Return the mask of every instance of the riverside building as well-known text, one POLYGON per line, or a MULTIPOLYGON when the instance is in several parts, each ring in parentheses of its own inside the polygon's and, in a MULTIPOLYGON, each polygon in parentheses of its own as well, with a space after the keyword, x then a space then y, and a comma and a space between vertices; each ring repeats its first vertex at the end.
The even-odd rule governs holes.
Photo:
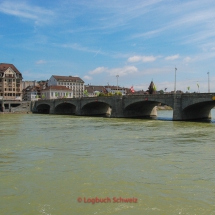
POLYGON ((77 77, 69 76, 62 76, 52 75, 50 79, 48 81, 48 85, 50 88, 50 85, 52 90, 52 86, 63 86, 67 88, 72 92, 73 98, 76 98, 83 97, 84 93, 84 82, 81 78, 77 77))
POLYGON ((4 100, 21 100, 22 96, 22 75, 19 71, 13 64, 1 63, 0 64, 0 97, 4 100))

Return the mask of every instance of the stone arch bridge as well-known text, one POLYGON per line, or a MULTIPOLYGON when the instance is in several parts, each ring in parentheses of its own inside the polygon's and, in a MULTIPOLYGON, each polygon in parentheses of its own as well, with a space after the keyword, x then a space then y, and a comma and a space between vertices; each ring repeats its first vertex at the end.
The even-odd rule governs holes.
POLYGON ((107 116, 115 118, 142 118, 146 117, 157 116, 157 111, 156 106, 160 103, 165 104, 173 108, 173 120, 188 120, 211 119, 211 110, 215 105, 215 93, 191 93, 189 94, 165 94, 143 95, 114 96, 110 97, 87 97, 68 99, 44 100, 40 100, 32 103, 32 112, 37 113, 62 114, 74 115, 81 116, 107 116))

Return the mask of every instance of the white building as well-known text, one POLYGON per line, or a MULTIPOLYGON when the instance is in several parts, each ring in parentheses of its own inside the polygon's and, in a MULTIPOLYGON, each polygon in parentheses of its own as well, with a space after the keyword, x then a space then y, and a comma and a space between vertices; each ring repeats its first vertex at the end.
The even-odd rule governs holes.
POLYGON ((48 82, 48 86, 62 86, 66 87, 71 90, 71 91, 73 94, 73 98, 83 97, 84 95, 84 82, 81 78, 77 77, 69 76, 60 76, 52 75, 48 82))
POLYGON ((126 95, 128 91, 127 88, 123 88, 118 86, 119 87, 115 86, 105 86, 105 88, 109 94, 110 93, 114 94, 118 92, 119 92, 123 95, 126 95))
POLYGON ((68 98, 73 98, 73 93, 72 89, 67 88, 69 87, 63 86, 50 86, 46 88, 41 90, 41 98, 44 99, 51 99, 68 98))

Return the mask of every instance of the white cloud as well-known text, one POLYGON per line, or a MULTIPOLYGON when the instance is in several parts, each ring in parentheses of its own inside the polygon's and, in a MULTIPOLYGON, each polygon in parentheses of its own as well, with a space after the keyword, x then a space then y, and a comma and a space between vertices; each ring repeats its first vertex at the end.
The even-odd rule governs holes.
POLYGON ((40 60, 35 63, 39 65, 41 64, 45 64, 47 62, 43 60, 40 60))
POLYGON ((187 63, 191 61, 191 58, 190 57, 186 57, 185 59, 184 57, 184 61, 187 63))
POLYGON ((122 68, 116 68, 108 70, 107 71, 110 75, 111 76, 119 75, 120 76, 125 76, 129 74, 137 73, 138 71, 138 69, 134 66, 126 66, 122 68))
POLYGON ((118 75, 121 76, 125 76, 129 74, 137 73, 138 71, 138 69, 134 66, 127 66, 120 68, 116 68, 110 69, 103 67, 99 67, 94 70, 89 72, 89 74, 93 75, 97 74, 104 73, 104 72, 109 74, 110 76, 114 76, 118 75))
POLYGON ((70 48, 76 50, 90 53, 94 53, 96 55, 92 56, 94 57, 99 54, 104 55, 108 55, 100 50, 102 49, 99 50, 91 49, 87 47, 85 47, 79 44, 75 43, 71 44, 69 44, 57 45, 62 47, 65 48, 70 48))
POLYGON ((128 62, 133 62, 131 63, 141 61, 141 57, 139 56, 134 56, 129 58, 128 57, 128 62))
POLYGON ((152 56, 134 56, 129 58, 128 57, 128 62, 132 62, 131 63, 142 61, 143 62, 152 62, 156 60, 156 57, 152 56))
POLYGON ((95 69, 94 70, 89 72, 89 74, 94 75, 95 74, 99 74, 104 72, 108 69, 104 67, 99 67, 95 69))
POLYGON ((180 57, 178 53, 177 55, 168 56, 164 59, 167 60, 174 60, 179 58, 180 57))
POLYGON ((10 1, 5 1, 0 4, 0 12, 17 17, 22 18, 33 20, 35 21, 35 24, 47 23, 49 22, 51 17, 54 15, 53 11, 41 8, 41 7, 36 6, 32 6, 23 2, 15 2, 17 3, 10 1))
POLYGON ((83 79, 88 80, 92 80, 92 77, 86 75, 86 76, 83 77, 83 79))

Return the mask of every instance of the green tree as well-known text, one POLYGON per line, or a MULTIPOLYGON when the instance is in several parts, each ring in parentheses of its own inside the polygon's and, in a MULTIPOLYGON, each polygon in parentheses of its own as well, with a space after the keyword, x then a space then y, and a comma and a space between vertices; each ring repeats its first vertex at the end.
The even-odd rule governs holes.
POLYGON ((106 95, 102 92, 100 92, 98 96, 104 96, 106 95))
POLYGON ((110 92, 106 94, 108 95, 106 96, 112 96, 114 95, 110 92))
POLYGON ((120 96, 122 96, 122 93, 119 91, 115 93, 115 95, 120 96))
POLYGON ((84 90, 84 95, 88 97, 89 95, 88 91, 86 90, 84 90))

